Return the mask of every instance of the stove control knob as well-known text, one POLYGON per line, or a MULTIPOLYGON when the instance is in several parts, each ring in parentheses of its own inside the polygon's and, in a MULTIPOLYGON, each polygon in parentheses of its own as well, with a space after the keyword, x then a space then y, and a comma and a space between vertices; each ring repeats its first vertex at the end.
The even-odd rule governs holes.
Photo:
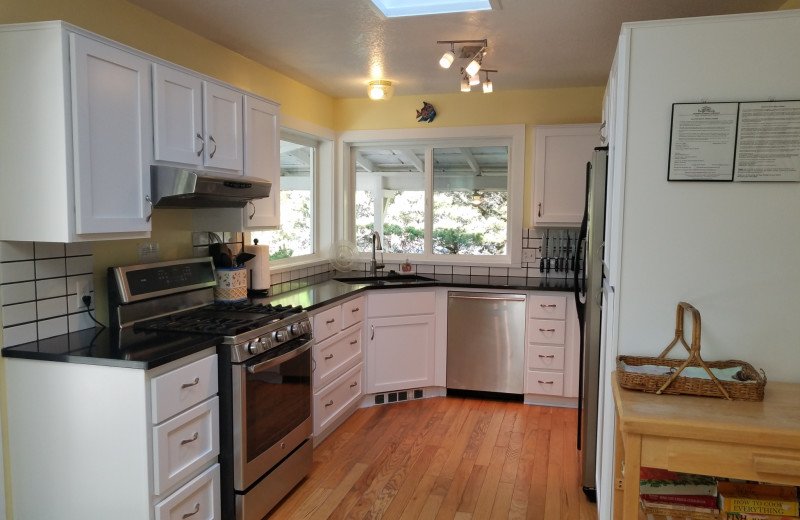
POLYGON ((276 342, 281 343, 287 341, 289 338, 288 331, 286 330, 279 330, 275 332, 273 336, 276 342))
POLYGON ((292 324, 290 328, 291 334, 292 336, 296 336, 300 335, 304 332, 303 329, 303 324, 302 322, 298 322, 293 324, 292 324))
POLYGON ((264 337, 259 340, 261 344, 262 351, 264 351, 268 350, 270 346, 269 339, 268 337, 264 337))
POLYGON ((258 354, 261 350, 261 343, 258 341, 253 341, 253 342, 247 345, 247 351, 252 355, 258 354))

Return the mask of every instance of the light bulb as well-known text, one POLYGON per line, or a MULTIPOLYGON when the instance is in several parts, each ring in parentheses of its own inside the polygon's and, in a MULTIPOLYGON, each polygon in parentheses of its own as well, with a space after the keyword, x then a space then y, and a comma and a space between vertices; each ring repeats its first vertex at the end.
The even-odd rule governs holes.
POLYGON ((493 91, 493 87, 492 83, 488 78, 483 84, 483 93, 492 93, 493 91))
POLYGON ((451 66, 455 59, 455 55, 453 51, 448 51, 444 53, 439 62, 440 66, 445 69, 447 69, 451 66))
POLYGON ((471 88, 468 77, 464 77, 461 81, 461 92, 470 92, 471 88))
POLYGON ((480 70, 481 66, 474 58, 467 66, 465 69, 465 71, 469 76, 473 76, 477 75, 478 71, 480 70))
POLYGON ((391 81, 385 80, 374 80, 369 82, 368 87, 368 95, 370 99, 377 100, 390 99, 392 92, 392 86, 391 81))
POLYGON ((469 82, 470 86, 474 86, 480 84, 480 78, 477 74, 473 76, 470 76, 469 78, 469 82))
POLYGON ((369 97, 374 100, 378 100, 382 99, 384 95, 384 91, 381 87, 376 85, 371 87, 369 93, 369 97))

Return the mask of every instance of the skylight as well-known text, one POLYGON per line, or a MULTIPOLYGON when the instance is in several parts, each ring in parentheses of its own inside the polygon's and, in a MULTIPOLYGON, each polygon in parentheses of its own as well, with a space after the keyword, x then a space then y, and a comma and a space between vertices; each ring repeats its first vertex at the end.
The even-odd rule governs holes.
POLYGON ((399 17, 464 12, 484 10, 488 10, 492 9, 491 0, 371 0, 387 18, 399 17))

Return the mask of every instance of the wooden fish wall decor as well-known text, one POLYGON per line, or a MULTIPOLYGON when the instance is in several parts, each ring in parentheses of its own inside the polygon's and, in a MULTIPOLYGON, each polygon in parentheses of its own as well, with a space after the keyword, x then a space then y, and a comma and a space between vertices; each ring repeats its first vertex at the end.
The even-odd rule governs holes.
POLYGON ((435 119, 436 113, 435 108, 429 103, 423 100, 423 106, 421 110, 417 110, 416 113, 417 121, 420 122, 426 121, 430 123, 435 119))

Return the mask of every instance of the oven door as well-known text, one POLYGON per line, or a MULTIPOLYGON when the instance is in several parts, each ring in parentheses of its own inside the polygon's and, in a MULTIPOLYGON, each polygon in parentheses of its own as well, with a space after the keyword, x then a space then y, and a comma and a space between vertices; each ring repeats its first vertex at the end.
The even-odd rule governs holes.
POLYGON ((312 435, 313 429, 311 410, 312 402, 311 372, 312 368, 311 349, 314 342, 310 336, 302 336, 241 364, 232 365, 233 410, 234 489, 242 493, 312 435))

